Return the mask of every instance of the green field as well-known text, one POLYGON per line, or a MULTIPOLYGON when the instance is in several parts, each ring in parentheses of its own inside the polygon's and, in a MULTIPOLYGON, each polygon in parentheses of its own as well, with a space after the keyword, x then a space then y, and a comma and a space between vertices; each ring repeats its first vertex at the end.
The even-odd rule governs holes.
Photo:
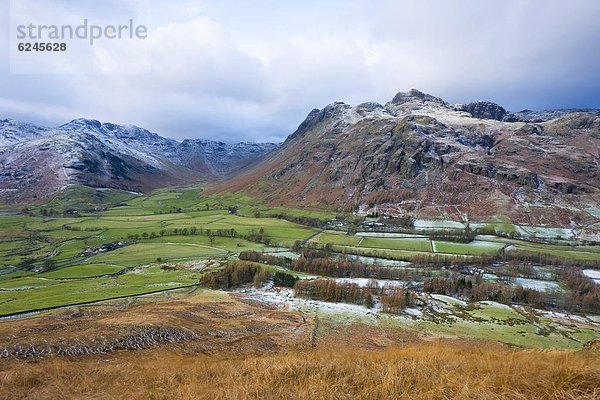
MULTIPOLYGON (((79 187, 71 187, 45 206, 30 206, 30 215, 0 215, 0 315, 43 308, 138 294, 196 283, 205 271, 186 267, 188 263, 211 259, 218 265, 234 259, 243 250, 287 250, 296 243, 309 239, 311 244, 331 244, 336 252, 392 259, 410 260, 416 256, 439 254, 465 258, 486 254, 494 255, 506 245, 507 251, 522 250, 583 260, 600 261, 600 246, 579 246, 549 245, 490 235, 482 235, 469 244, 432 240, 425 237, 366 237, 333 230, 323 230, 297 223, 307 219, 325 221, 338 217, 354 219, 353 215, 326 209, 300 209, 265 206, 242 193, 205 196, 199 188, 162 189, 148 195, 140 195, 112 190, 97 190, 79 187), (98 252, 102 244, 122 242, 126 245, 111 251, 98 252), (238 210, 236 216, 230 212, 232 207, 238 210)), ((503 221, 490 223, 506 232, 510 225, 503 221)))
MULTIPOLYGON (((0 291, 0 316, 12 313, 83 303, 131 295, 136 295, 153 292, 160 290, 187 286, 198 282, 199 274, 187 271, 165 271, 157 267, 152 267, 139 271, 135 271, 116 277, 59 281, 45 281, 49 284, 40 287, 22 288, 31 285, 31 278, 21 278, 18 284, 27 286, 20 286, 21 290, 9 291, 0 291), (25 283, 24 279, 28 279, 25 283)), ((0 287, 6 283, 0 282, 0 287)))
POLYGON ((280 214, 326 219, 334 217, 333 213, 307 210, 278 209, 259 206, 240 195, 217 198, 202 197, 199 188, 160 190, 148 196, 142 196, 116 191, 98 191, 88 188, 71 187, 47 205, 32 210, 36 215, 0 215, 0 271, 5 273, 0 274, 0 315, 129 295, 136 295, 163 289, 197 283, 201 275, 197 270, 182 268, 162 270, 159 265, 209 259, 226 261, 245 249, 260 250, 281 246, 288 247, 316 233, 317 229, 269 216, 280 214), (113 251, 86 253, 86 249, 98 249, 104 243, 120 242, 127 244, 113 251), (263 232, 262 243, 245 240, 243 236, 263 232), (235 230, 237 237, 218 236, 220 231, 235 230), (239 209, 238 215, 231 215, 227 208, 235 204, 239 209), (65 217, 65 209, 80 208, 65 217), (110 276, 123 271, 122 275, 110 276), (204 232, 192 234, 193 230, 204 232))
POLYGON ((386 238, 379 238, 365 237, 361 242, 359 247, 379 249, 402 250, 420 252, 432 252, 431 242, 429 239, 421 238, 396 238, 392 239, 386 238))
POLYGON ((450 254, 471 255, 477 256, 480 255, 492 255, 497 253, 504 245, 500 243, 481 241, 474 241, 470 243, 457 243, 434 240, 433 245, 436 253, 450 254))

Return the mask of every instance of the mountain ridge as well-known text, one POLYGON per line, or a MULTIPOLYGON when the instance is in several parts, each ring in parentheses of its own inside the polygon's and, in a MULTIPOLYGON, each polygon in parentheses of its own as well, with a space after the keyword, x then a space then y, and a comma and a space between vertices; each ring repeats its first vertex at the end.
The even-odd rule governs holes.
POLYGON ((0 120, 0 200, 7 203, 16 203, 47 199, 69 184, 81 184, 93 187, 107 187, 142 192, 165 186, 207 182, 222 179, 239 170, 255 163, 266 154, 276 148, 278 144, 268 143, 244 143, 230 144, 206 140, 187 139, 181 143, 133 125, 121 125, 80 118, 53 128, 46 128, 9 119, 0 120))
POLYGON ((400 214, 408 212, 430 217, 451 216, 455 218, 487 219, 506 216, 516 222, 567 225, 581 221, 598 222, 586 209, 596 207, 600 188, 598 169, 600 142, 600 115, 598 111, 558 111, 510 113, 491 102, 480 102, 470 107, 450 104, 439 98, 413 89, 408 93, 401 92, 385 105, 369 102, 354 106, 339 102, 332 103, 321 109, 314 109, 281 146, 253 168, 229 180, 211 185, 209 191, 245 191, 271 204, 302 206, 324 206, 345 209, 349 211, 368 210, 400 214))

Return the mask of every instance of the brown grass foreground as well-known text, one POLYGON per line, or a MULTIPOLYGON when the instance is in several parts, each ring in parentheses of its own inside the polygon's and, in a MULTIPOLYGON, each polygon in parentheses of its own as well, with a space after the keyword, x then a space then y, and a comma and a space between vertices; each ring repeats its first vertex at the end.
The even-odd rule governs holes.
POLYGON ((310 350, 259 356, 236 356, 194 355, 160 349, 75 359, 53 358, 30 362, 16 360, 6 361, 0 366, 0 399, 121 399, 440 399, 600 399, 600 357, 592 352, 547 350, 522 350, 496 346, 477 347, 440 340, 433 342, 421 342, 383 351, 340 349, 336 351, 310 350))

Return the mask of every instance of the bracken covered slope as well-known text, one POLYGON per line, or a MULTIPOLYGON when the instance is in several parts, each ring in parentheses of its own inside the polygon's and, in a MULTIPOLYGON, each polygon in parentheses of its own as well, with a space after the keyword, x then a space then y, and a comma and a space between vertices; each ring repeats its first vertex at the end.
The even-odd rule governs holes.
POLYGON ((600 114, 596 111, 565 111, 509 113, 493 103, 482 102, 466 105, 451 105, 438 98, 413 89, 407 93, 398 93, 393 100, 384 105, 371 102, 353 106, 339 102, 311 111, 306 119, 284 144, 260 164, 241 175, 212 187, 211 191, 233 191, 242 190, 274 204, 314 206, 321 205, 348 210, 365 210, 377 204, 379 209, 394 212, 412 212, 424 216, 441 216, 477 220, 503 215, 516 222, 540 224, 581 225, 597 223, 600 180, 598 169, 600 154, 600 114))

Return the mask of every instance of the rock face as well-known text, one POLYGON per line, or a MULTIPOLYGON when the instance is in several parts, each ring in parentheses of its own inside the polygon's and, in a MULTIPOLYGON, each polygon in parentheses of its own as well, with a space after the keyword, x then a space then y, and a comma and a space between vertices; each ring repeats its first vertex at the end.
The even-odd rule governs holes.
POLYGON ((588 209, 596 209, 600 188, 599 162, 600 158, 600 117, 597 112, 559 113, 560 117, 538 123, 506 122, 506 109, 492 103, 482 102, 463 107, 448 104, 436 97, 412 89, 409 93, 399 93, 385 105, 370 102, 354 106, 342 103, 333 103, 320 110, 313 110, 281 147, 256 166, 227 181, 212 186, 211 191, 243 190, 272 204, 296 206, 331 206, 351 211, 378 204, 389 206, 400 212, 414 212, 422 216, 462 218, 466 213, 471 219, 487 219, 502 215, 523 223, 553 223, 567 225, 575 221, 595 221, 588 209))
POLYGON ((108 187, 137 191, 145 191, 165 186, 188 184, 194 182, 207 182, 222 179, 239 170, 254 164, 278 146, 268 143, 246 143, 228 144, 204 140, 186 140, 181 143, 135 126, 125 126, 85 119, 77 119, 56 128, 45 128, 12 120, 0 120, 0 201, 11 203, 45 199, 70 184, 81 184, 93 187, 108 187))
POLYGON ((467 104, 461 107, 461 110, 469 113, 472 117, 482 119, 491 119, 495 120, 502 121, 505 116, 507 112, 504 108, 494 103, 490 102, 475 102, 467 104))

